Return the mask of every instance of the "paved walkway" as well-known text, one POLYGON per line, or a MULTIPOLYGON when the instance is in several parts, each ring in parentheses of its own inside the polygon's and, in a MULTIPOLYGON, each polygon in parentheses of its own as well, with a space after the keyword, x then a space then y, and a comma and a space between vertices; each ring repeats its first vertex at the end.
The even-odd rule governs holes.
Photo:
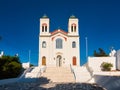
POLYGON ((81 83, 63 83, 65 82, 61 83, 49 82, 50 81, 45 78, 41 78, 41 79, 36 80, 38 81, 30 82, 21 82, 13 83, 2 85, 0 85, 0 90, 106 90, 101 87, 95 84, 91 84, 81 83))
POLYGON ((95 75, 94 78, 96 83, 104 87, 108 90, 120 90, 120 76, 105 76, 99 75, 95 75))

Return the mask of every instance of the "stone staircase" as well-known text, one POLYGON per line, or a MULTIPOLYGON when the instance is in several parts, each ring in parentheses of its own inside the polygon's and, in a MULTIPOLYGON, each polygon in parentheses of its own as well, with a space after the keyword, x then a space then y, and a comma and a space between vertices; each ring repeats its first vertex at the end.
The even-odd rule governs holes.
POLYGON ((47 78, 47 79, 51 81, 49 82, 75 82, 75 79, 73 74, 70 69, 71 68, 65 67, 48 67, 44 73, 42 73, 41 77, 47 78))

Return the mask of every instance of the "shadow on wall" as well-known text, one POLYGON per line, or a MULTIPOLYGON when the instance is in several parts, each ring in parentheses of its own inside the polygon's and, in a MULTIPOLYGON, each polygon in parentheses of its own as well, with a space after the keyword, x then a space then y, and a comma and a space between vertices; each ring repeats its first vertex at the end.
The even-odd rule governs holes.
POLYGON ((95 75, 94 78, 95 78, 95 82, 103 87, 104 87, 108 90, 120 90, 120 76, 105 76, 95 75))

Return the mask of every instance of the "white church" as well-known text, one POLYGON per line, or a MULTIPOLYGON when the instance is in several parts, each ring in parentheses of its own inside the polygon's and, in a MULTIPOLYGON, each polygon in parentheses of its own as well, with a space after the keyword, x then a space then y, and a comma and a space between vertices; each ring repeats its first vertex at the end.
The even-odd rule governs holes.
POLYGON ((68 21, 68 32, 65 32, 65 31, 61 29, 57 29, 52 32, 50 32, 50 19, 45 15, 41 18, 40 19, 40 27, 39 44, 39 66, 44 65, 46 65, 48 67, 52 66, 57 67, 61 67, 73 65, 71 66, 80 66, 80 52, 79 35, 79 26, 78 22, 79 22, 78 18, 74 17, 76 16, 71 16, 68 21))
MULTIPOLYGON (((40 19, 40 25, 39 44, 39 55, 38 66, 29 68, 30 64, 31 63, 23 63, 22 66, 29 69, 26 69, 25 73, 19 78, 12 80, 11 78, 9 82, 8 80, 5 82, 1 81, 2 83, 6 83, 15 82, 21 79, 22 80, 30 80, 30 77, 31 78, 35 79, 36 78, 40 78, 44 79, 40 82, 44 82, 43 80, 51 82, 64 83, 73 83, 77 82, 84 83, 96 83, 99 85, 109 88, 112 88, 109 90, 117 90, 113 88, 119 87, 118 88, 120 87, 120 62, 120 50, 117 51, 113 50, 112 49, 108 57, 94 57, 89 56, 88 59, 88 60, 84 65, 80 66, 80 45, 79 26, 79 19, 74 16, 70 16, 69 20, 68 21, 68 32, 65 32, 65 31, 61 29, 57 29, 52 32, 50 32, 50 19, 45 15, 41 18, 40 19), (114 66, 111 69, 111 71, 102 71, 101 68, 101 64, 104 62, 110 63, 114 66), (26 78, 27 78, 29 79, 25 79, 26 78)), ((1 58, 4 54, 5 53, 1 52, 0 57, 1 58)), ((45 86, 43 85, 42 85, 43 88, 45 86)), ((45 85, 46 87, 47 85, 47 84, 45 85)))
POLYGON ((34 68, 31 72, 26 73, 25 77, 28 78, 44 77, 53 82, 81 82, 94 83, 97 81, 95 80, 100 81, 97 79, 102 79, 100 78, 105 75, 108 76, 112 75, 113 76, 118 76, 120 75, 120 71, 116 71, 119 70, 120 70, 120 50, 119 50, 116 52, 115 50, 111 50, 110 55, 107 57, 94 57, 89 56, 88 59, 88 60, 84 65, 80 66, 80 45, 79 26, 79 19, 74 16, 73 15, 69 17, 68 22, 68 30, 57 29, 52 32, 50 32, 50 19, 45 15, 41 18, 40 19, 40 25, 39 44, 39 55, 38 66, 34 68), (110 63, 114 66, 110 69, 113 71, 102 71, 101 68, 101 64, 104 62, 110 63), (95 76, 98 75, 100 76, 96 79, 95 76), (64 31, 69 31, 67 32, 64 31))

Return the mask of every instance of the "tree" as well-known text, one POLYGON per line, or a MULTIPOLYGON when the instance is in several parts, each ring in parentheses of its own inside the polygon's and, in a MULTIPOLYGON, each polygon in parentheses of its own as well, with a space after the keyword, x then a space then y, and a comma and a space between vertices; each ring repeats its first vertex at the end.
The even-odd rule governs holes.
POLYGON ((21 72, 22 68, 22 66, 20 62, 19 57, 11 56, 2 56, 0 59, 0 79, 11 78, 17 77, 21 72))
POLYGON ((95 49, 94 51, 94 56, 98 56, 98 55, 95 49))
POLYGON ((113 64, 107 62, 103 62, 101 65, 101 70, 106 71, 111 71, 111 69, 113 66, 113 64))
POLYGON ((94 55, 95 57, 99 57, 108 56, 102 48, 97 49, 100 51, 98 52, 97 53, 95 49, 93 56, 94 55))
POLYGON ((30 64, 30 67, 35 66, 32 64, 30 64))

